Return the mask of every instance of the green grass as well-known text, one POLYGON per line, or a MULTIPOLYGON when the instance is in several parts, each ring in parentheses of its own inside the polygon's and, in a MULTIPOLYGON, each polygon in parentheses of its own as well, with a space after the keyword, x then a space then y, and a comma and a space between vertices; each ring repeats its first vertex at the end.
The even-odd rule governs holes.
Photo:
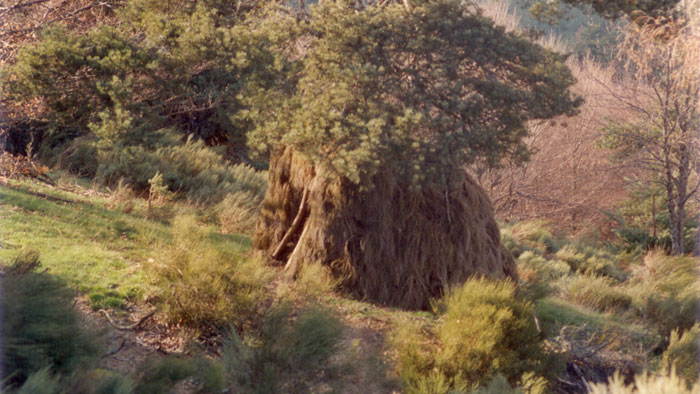
MULTIPOLYGON (((77 193, 62 190, 32 181, 11 181, 0 188, 0 246, 0 261, 10 261, 24 248, 32 248, 40 251, 42 266, 63 279, 70 285, 86 295, 95 308, 122 306, 127 300, 141 301, 152 292, 153 288, 144 272, 143 267, 151 257, 158 257, 158 251, 172 240, 172 231, 167 221, 151 220, 142 215, 143 209, 134 209, 129 214, 113 208, 107 196, 93 193, 77 193)), ((236 234, 227 235, 215 234, 214 228, 206 228, 210 234, 207 240, 213 247, 230 255, 238 255, 250 249, 250 239, 236 234)), ((75 191, 89 191, 74 185, 75 191)))

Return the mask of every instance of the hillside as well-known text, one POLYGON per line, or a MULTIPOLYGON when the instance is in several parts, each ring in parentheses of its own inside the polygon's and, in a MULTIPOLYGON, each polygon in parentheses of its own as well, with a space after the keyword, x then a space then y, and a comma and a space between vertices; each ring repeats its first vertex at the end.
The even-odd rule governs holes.
POLYGON ((700 133, 700 2, 669 0, 460 1, 452 0, 261 2, 218 0, 140 0, 96 1, 13 0, 0 6, 0 334, 0 391, 14 394, 267 393, 694 393, 700 391, 700 259, 700 133))
MULTIPOLYGON (((2 189, 2 259, 10 262, 30 248, 39 252, 42 272, 59 278, 75 289, 82 326, 103 328, 100 362, 94 366, 140 384, 156 378, 138 364, 155 363, 182 362, 182 374, 160 383, 164 389, 177 382, 178 392, 202 390, 210 376, 197 369, 202 356, 214 363, 226 348, 226 336, 210 330, 213 320, 186 320, 187 311, 216 309, 217 297, 226 303, 243 301, 239 292, 211 294, 215 299, 187 298, 187 304, 169 304, 169 297, 188 296, 193 284, 211 281, 217 273, 255 280, 265 291, 254 296, 255 310, 248 310, 249 321, 240 321, 241 310, 217 309, 217 317, 233 312, 250 352, 265 349, 266 322, 285 309, 293 322, 303 318, 306 308, 321 308, 326 326, 315 327, 309 339, 315 342, 329 334, 327 345, 296 351, 284 357, 300 357, 299 351, 316 361, 300 370, 280 363, 275 377, 232 380, 237 374, 235 365, 209 365, 216 371, 223 368, 219 383, 229 385, 247 381, 253 391, 262 383, 286 393, 293 382, 307 382, 306 390, 317 392, 402 392, 399 378, 408 379, 416 361, 449 363, 451 359, 428 361, 447 349, 441 333, 458 304, 437 304, 433 312, 411 313, 347 299, 333 291, 333 280, 320 267, 303 273, 293 282, 276 268, 267 268, 249 253, 250 238, 242 234, 224 234, 194 207, 162 202, 149 210, 145 200, 82 187, 69 177, 60 179, 56 188, 34 181, 5 180, 2 189), (191 236, 202 240, 191 260, 173 269, 182 271, 163 282, 159 265, 175 263, 168 257, 191 236), (318 357, 330 357, 328 363, 315 364, 318 357), (225 256, 215 268, 210 265, 218 256, 225 256), (136 326, 129 330, 117 330, 121 326, 136 326)), ((519 297, 529 300, 535 312, 527 318, 542 345, 541 361, 557 367, 520 384, 543 385, 558 392, 585 391, 587 382, 603 381, 618 369, 627 377, 649 368, 658 368, 685 354, 674 341, 665 341, 672 329, 693 327, 697 301, 696 262, 689 258, 668 258, 656 251, 644 256, 553 236, 541 223, 522 223, 502 229, 505 243, 517 258, 522 283, 519 297)), ((305 346, 295 334, 276 338, 277 346, 305 346)), ((694 370, 694 362, 681 371, 694 370)), ((464 312, 475 306, 469 303, 464 312)))

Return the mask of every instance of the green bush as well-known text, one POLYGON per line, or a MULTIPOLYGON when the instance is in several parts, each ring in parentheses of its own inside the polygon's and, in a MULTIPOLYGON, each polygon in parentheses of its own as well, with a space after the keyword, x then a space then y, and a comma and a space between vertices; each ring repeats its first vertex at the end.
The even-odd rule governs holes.
POLYGON ((276 393, 291 392, 300 393, 310 391, 307 382, 316 378, 319 371, 329 372, 332 368, 329 358, 337 351, 343 327, 340 321, 328 310, 313 306, 304 308, 298 312, 296 319, 292 319, 292 311, 288 305, 280 305, 272 308, 266 317, 259 337, 246 342, 241 341, 233 329, 223 347, 221 362, 229 380, 231 391, 239 393, 276 393))
POLYGON ((218 250, 209 240, 207 230, 197 225, 195 218, 190 216, 178 216, 173 221, 173 240, 171 246, 165 246, 148 267, 152 279, 160 289, 158 297, 170 319, 173 323, 182 324, 205 331, 223 327, 230 323, 239 326, 256 317, 260 307, 266 296, 264 287, 270 278, 270 270, 258 260, 250 258, 235 250, 218 250))
POLYGON ((554 259, 550 260, 535 254, 531 251, 525 251, 518 257, 517 261, 519 269, 526 268, 536 271, 539 279, 547 282, 555 280, 569 274, 571 272, 568 264, 560 260, 554 259))
POLYGON ((264 196, 264 192, 260 193, 245 190, 241 190, 230 193, 219 203, 213 209, 217 222, 225 233, 242 233, 251 232, 259 218, 261 204, 264 196))
POLYGON ((532 305, 515 297, 515 286, 508 281, 498 282, 482 279, 473 279, 448 294, 438 306, 443 312, 434 330, 434 337, 425 337, 425 329, 409 324, 404 324, 394 336, 393 343, 398 353, 398 371, 406 386, 407 393, 433 392, 445 393, 453 389, 466 391, 486 384, 497 374, 501 374, 512 384, 519 384, 524 376, 530 372, 539 372, 544 355, 539 345, 540 339, 534 322, 532 305))
POLYGON ((60 378, 51 372, 51 368, 48 366, 30 374, 20 389, 15 394, 57 394, 61 393, 62 389, 60 378))
POLYGON ((652 376, 645 373, 635 377, 634 383, 626 384, 624 379, 618 372, 611 378, 608 383, 597 383, 591 385, 591 394, 693 394, 700 391, 700 386, 696 385, 689 389, 683 379, 673 372, 667 375, 652 376))
POLYGON ((570 268, 565 262, 555 259, 548 259, 529 250, 522 253, 517 259, 517 264, 520 281, 519 294, 533 301, 540 299, 545 297, 553 291, 553 284, 560 278, 571 273, 570 268))
POLYGON ((539 255, 555 252, 559 248, 546 222, 540 221, 527 221, 509 224, 501 227, 501 234, 504 245, 513 255, 516 258, 526 251, 531 251, 539 255))
POLYGON ((95 341, 81 327, 77 313, 72 307, 74 292, 65 286, 62 281, 46 273, 35 271, 40 264, 38 253, 29 250, 20 254, 5 269, 5 274, 0 277, 0 310, 3 314, 2 319, 2 334, 1 349, 4 383, 10 387, 22 385, 35 371, 34 379, 27 383, 30 387, 40 381, 53 380, 46 374, 51 373, 68 374, 97 355, 98 348, 95 341), (47 372, 36 372, 48 367, 47 372))
POLYGON ((602 312, 625 311, 632 303, 632 297, 626 293, 625 289, 615 286, 615 282, 611 279, 606 277, 598 276, 577 275, 561 280, 558 284, 559 290, 564 298, 579 305, 585 306, 602 312))
POLYGON ((303 264, 296 278, 294 285, 294 291, 303 297, 318 297, 330 294, 338 286, 339 282, 336 278, 334 278, 329 268, 320 264, 303 264))
POLYGON ((613 253, 603 248, 598 245, 594 246, 581 243, 572 243, 566 245, 556 252, 555 257, 566 262, 570 267, 572 271, 588 275, 606 276, 614 279, 618 281, 622 281, 626 279, 626 275, 619 267, 618 257, 613 253))
POLYGON ((697 259, 691 256, 668 256, 659 250, 649 252, 644 258, 643 265, 635 267, 631 280, 631 290, 634 295, 633 305, 639 314, 653 324, 662 336, 668 337, 675 328, 684 331, 690 329, 698 320, 697 312, 700 305, 700 283, 698 283, 698 268, 697 259))
POLYGON ((144 195, 150 188, 149 180, 158 173, 162 174, 163 182, 169 191, 189 201, 198 203, 217 204, 233 193, 242 193, 235 202, 241 203, 243 195, 247 198, 243 207, 256 209, 266 190, 266 176, 243 164, 229 165, 215 149, 206 146, 200 141, 189 140, 186 144, 170 144, 151 150, 143 146, 127 146, 111 150, 102 154, 96 177, 102 182, 109 185, 115 185, 121 180, 144 195))
POLYGON ((152 393, 163 393, 167 392, 178 382, 184 379, 195 375, 197 371, 196 367, 192 361, 188 360, 173 358, 168 358, 159 362, 151 362, 146 365, 142 366, 144 376, 140 382, 136 392, 145 394, 152 393))
POLYGON ((694 326, 680 334, 678 330, 673 330, 671 333, 669 346, 662 355, 662 362, 661 367, 663 372, 668 372, 674 369, 679 377, 683 379, 690 384, 695 384, 698 380, 700 366, 697 364, 700 359, 700 324, 695 324, 694 326))

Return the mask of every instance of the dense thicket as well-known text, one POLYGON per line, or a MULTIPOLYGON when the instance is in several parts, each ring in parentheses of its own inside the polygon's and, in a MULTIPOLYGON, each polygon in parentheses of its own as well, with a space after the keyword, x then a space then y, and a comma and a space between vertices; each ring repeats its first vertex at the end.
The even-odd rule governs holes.
MULTIPOLYGON (((198 185, 182 180, 194 177, 207 178, 215 189, 224 184, 236 182, 236 176, 226 169, 221 155, 237 161, 246 160, 245 133, 250 125, 236 116, 242 107, 240 91, 250 78, 272 61, 265 48, 265 39, 243 23, 243 15, 250 7, 235 7, 225 2, 180 2, 166 6, 155 2, 134 0, 119 10, 119 22, 113 26, 99 25, 82 35, 60 26, 53 26, 43 31, 37 44, 24 46, 18 53, 13 64, 2 71, 2 89, 6 114, 13 122, 5 123, 4 132, 23 133, 22 127, 31 119, 39 137, 23 141, 31 145, 8 148, 36 153, 40 158, 86 176, 95 176, 108 184, 115 184, 121 177, 138 190, 147 189, 149 179, 159 172, 164 174, 165 182, 172 190, 192 194, 198 185), (211 146, 227 146, 213 151, 211 146)), ((265 74, 259 74, 260 81, 268 79, 265 74)))

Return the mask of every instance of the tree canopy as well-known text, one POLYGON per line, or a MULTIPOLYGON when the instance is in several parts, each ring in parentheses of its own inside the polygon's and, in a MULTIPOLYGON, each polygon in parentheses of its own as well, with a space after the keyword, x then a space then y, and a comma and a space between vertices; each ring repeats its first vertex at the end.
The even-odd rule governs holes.
POLYGON ((451 171, 475 160, 483 160, 495 166, 505 157, 518 161, 526 160, 528 152, 521 139, 527 134, 526 121, 573 113, 580 100, 568 92, 573 79, 564 63, 565 57, 549 51, 513 33, 507 33, 479 14, 476 8, 455 0, 440 0, 371 6, 359 11, 351 1, 325 2, 311 9, 309 20, 297 25, 292 42, 303 42, 305 54, 297 59, 289 80, 297 82, 285 91, 268 91, 259 99, 263 103, 278 102, 260 113, 253 140, 263 147, 288 146, 300 151, 315 164, 324 165, 357 184, 380 171, 390 170, 416 184, 428 179, 445 181, 451 171))

